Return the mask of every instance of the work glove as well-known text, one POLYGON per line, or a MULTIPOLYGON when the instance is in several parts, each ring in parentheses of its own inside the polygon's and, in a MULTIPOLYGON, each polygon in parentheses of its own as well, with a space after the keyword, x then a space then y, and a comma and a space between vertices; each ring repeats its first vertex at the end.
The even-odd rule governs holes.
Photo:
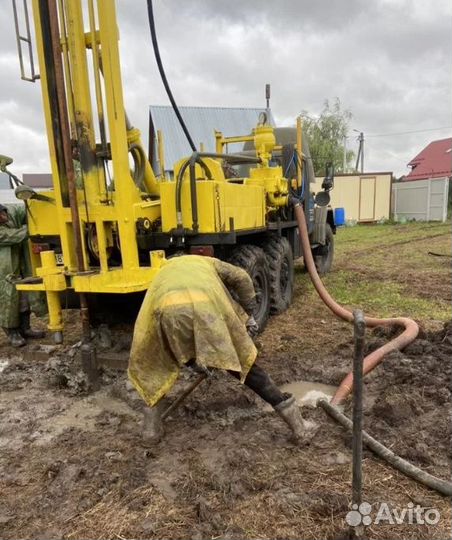
POLYGON ((258 334, 259 328, 259 327, 256 321, 252 315, 248 318, 248 319, 246 323, 247 333, 248 331, 249 336, 253 338, 254 337, 258 334))

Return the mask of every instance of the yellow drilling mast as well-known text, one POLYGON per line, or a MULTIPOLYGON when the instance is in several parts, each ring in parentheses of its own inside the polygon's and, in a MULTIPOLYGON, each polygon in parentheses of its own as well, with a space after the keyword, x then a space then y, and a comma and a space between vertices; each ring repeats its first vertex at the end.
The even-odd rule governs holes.
MULTIPOLYGON (((63 331, 61 296, 66 290, 79 294, 87 343, 89 332, 88 307, 92 295, 99 295, 101 302, 112 294, 123 297, 146 290, 159 269, 164 258, 180 252, 199 253, 230 259, 246 267, 249 257, 260 260, 256 275, 252 276, 261 299, 259 318, 264 322, 270 310, 281 311, 290 303, 293 289, 293 258, 300 255, 296 224, 288 204, 291 192, 303 199, 310 212, 313 250, 326 249, 332 240, 328 234, 328 222, 334 228, 331 213, 325 208, 309 203, 309 183, 313 175, 307 147, 301 136, 301 121, 288 144, 280 144, 264 113, 252 134, 228 138, 216 133, 216 153, 195 152, 174 165, 174 179, 156 178, 144 151, 139 131, 129 122, 124 105, 118 44, 119 34, 114 0, 32 0, 32 12, 54 188, 36 197, 32 190, 21 188, 16 195, 27 201, 31 250, 36 278, 17 285, 23 291, 42 291, 46 294, 49 311, 49 328, 61 340, 63 331), (228 143, 239 141, 252 145, 253 151, 237 155, 223 153, 228 143), (232 167, 243 164, 250 166, 245 177, 227 176, 225 162, 232 167), (288 146, 291 150, 290 161, 283 158, 288 146)), ((19 27, 17 9, 14 1, 16 28, 19 27)))

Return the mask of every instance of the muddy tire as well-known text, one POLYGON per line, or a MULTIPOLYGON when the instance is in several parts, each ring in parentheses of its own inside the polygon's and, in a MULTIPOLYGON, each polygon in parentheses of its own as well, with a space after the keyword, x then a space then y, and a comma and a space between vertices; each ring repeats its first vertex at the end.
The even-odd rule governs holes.
POLYGON ((321 246, 317 248, 313 251, 314 260, 317 271, 320 275, 324 275, 331 270, 334 254, 334 235, 330 225, 327 223, 326 225, 325 246, 321 246))
POLYGON ((290 305, 293 299, 294 281, 294 266, 292 249, 288 240, 284 237, 272 237, 266 244, 264 248, 267 259, 270 272, 269 276, 270 284, 270 314, 277 314, 286 310, 290 305))
POLYGON ((228 262, 237 266, 245 270, 251 277, 255 289, 257 305, 254 313, 254 317, 259 327, 259 332, 263 331, 267 322, 270 311, 270 286, 268 262, 263 249, 253 245, 245 245, 236 247, 228 262))

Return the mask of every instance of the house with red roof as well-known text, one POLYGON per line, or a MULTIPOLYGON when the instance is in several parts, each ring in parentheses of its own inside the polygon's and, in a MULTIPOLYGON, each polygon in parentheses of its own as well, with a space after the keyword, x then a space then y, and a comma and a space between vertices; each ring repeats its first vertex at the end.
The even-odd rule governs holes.
POLYGON ((392 197, 391 202, 393 215, 395 220, 438 221, 445 221, 447 217, 448 204, 452 199, 452 138, 433 141, 408 163, 412 171, 398 182, 392 184, 392 197))
POLYGON ((403 178, 403 181, 422 180, 436 178, 451 178, 452 174, 452 138, 447 138, 433 141, 427 146, 415 157, 408 163, 408 167, 411 167, 411 172, 403 178))

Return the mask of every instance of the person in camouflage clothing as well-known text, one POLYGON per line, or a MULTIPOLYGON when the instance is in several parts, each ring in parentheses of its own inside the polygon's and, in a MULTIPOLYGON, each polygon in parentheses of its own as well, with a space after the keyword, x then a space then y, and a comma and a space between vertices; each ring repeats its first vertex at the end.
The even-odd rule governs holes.
MULTIPOLYGON (((26 345, 26 338, 44 338, 45 332, 32 330, 30 326, 30 297, 25 293, 20 293, 15 286, 15 281, 30 274, 30 265, 28 247, 26 241, 28 234, 25 209, 23 205, 11 205, 5 206, 0 204, 0 325, 8 337, 10 344, 15 347, 26 345)), ((32 298, 32 303, 38 305, 40 301, 34 302, 32 298)))
POLYGON ((264 370, 255 364, 257 350, 250 336, 258 330, 252 314, 255 307, 255 292, 251 278, 244 270, 214 258, 195 255, 185 255, 170 259, 162 267, 147 292, 136 321, 129 362, 128 377, 140 395, 149 406, 145 411, 143 437, 148 444, 158 442, 163 434, 160 410, 161 398, 167 394, 177 379, 181 368, 185 365, 196 370, 211 368, 223 369, 246 385, 272 406, 290 427, 297 441, 303 441, 309 432, 294 397, 286 393, 282 393, 264 370))

